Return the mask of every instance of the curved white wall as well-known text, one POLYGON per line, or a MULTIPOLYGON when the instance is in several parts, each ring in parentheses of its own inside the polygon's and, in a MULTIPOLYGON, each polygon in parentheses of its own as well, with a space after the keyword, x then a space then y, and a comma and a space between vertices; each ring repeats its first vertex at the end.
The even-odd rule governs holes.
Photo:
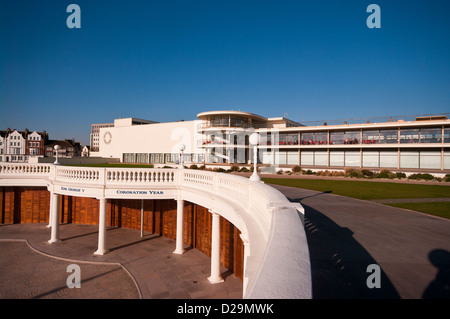
POLYGON ((101 168, 58 166, 47 164, 0 164, 0 186, 46 186, 51 193, 104 199, 113 198, 150 199, 183 199, 200 205, 223 216, 241 231, 245 247, 244 274, 244 298, 312 298, 309 250, 303 225, 303 206, 288 201, 285 196, 273 188, 260 182, 253 182, 246 178, 228 174, 207 171, 180 169, 101 168))

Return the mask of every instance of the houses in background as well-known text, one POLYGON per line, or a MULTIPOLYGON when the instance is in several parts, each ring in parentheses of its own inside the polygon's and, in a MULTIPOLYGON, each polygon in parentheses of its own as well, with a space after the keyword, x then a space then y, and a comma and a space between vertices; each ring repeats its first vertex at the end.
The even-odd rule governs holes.
POLYGON ((58 152, 58 157, 74 157, 81 156, 83 151, 83 147, 80 142, 76 142, 75 139, 57 140, 50 140, 47 132, 45 131, 39 132, 26 129, 23 131, 14 130, 9 129, 0 131, 0 162, 28 162, 30 157, 54 157, 55 153, 54 146, 58 144, 60 148, 58 152))

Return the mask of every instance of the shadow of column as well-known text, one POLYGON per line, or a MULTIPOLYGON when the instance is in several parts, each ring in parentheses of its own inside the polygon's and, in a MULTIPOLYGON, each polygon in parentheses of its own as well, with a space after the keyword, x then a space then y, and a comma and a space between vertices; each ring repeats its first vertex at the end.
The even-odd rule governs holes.
POLYGON ((398 293, 380 266, 381 271, 380 276, 381 288, 369 288, 366 283, 367 279, 372 273, 366 271, 369 264, 378 264, 365 249, 354 239, 352 231, 345 227, 341 227, 332 220, 316 210, 302 203, 305 210, 305 229, 310 253, 311 265, 313 298, 318 299, 345 299, 343 298, 366 299, 378 298, 387 299, 393 299, 400 298, 398 293))

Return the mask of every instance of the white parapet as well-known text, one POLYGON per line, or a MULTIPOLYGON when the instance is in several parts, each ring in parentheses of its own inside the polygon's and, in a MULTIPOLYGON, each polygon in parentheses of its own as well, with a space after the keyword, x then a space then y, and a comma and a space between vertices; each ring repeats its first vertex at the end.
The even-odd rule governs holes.
MULTIPOLYGON (((244 298, 312 298, 310 259, 303 223, 303 207, 297 203, 292 203, 277 190, 263 183, 254 183, 243 177, 216 172, 184 169, 114 168, 60 166, 48 164, 0 164, 0 186, 45 186, 54 194, 99 198, 102 202, 102 212, 106 208, 105 200, 112 198, 147 199, 163 199, 186 200, 205 207, 225 218, 238 228, 244 241, 245 250, 244 265, 244 298)), ((99 253, 105 253, 104 237, 99 237, 99 253)))

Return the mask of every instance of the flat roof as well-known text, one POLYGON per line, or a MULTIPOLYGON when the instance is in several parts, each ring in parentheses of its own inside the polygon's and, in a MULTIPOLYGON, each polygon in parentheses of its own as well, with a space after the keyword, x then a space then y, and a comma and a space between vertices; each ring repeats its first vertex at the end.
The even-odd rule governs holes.
POLYGON ((232 111, 210 111, 204 112, 197 114, 197 118, 201 119, 204 118, 208 116, 227 115, 232 115, 239 116, 248 117, 262 121, 266 122, 268 119, 262 116, 253 113, 240 111, 236 111, 230 110, 232 111))

